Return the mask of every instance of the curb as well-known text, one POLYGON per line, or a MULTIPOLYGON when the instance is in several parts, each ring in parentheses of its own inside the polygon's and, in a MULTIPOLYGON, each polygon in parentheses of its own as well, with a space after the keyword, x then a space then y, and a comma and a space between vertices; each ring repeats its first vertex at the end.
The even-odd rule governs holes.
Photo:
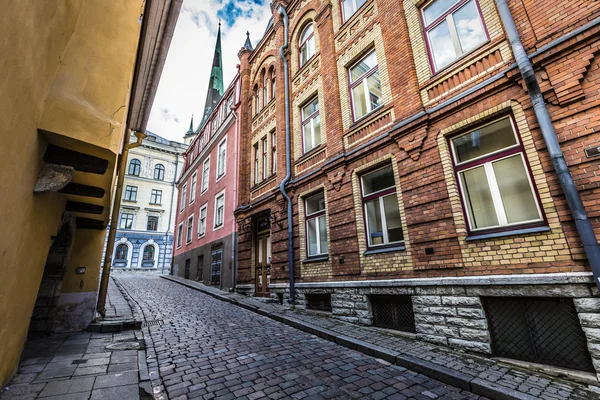
POLYGON ((343 335, 338 334, 330 330, 290 317, 270 312, 255 306, 249 305, 223 295, 209 291, 185 282, 180 281, 169 276, 161 275, 162 278, 203 293, 222 301, 230 303, 285 324, 292 327, 335 343, 339 345, 408 369, 444 383, 495 400, 535 400, 539 398, 489 382, 413 356, 403 354, 396 351, 343 335))

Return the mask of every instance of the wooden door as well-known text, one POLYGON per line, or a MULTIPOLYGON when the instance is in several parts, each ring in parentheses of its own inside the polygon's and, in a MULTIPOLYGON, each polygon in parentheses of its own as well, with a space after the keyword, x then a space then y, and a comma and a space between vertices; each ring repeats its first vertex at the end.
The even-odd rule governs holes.
POLYGON ((266 234, 258 236, 256 250, 256 264, 255 268, 256 272, 255 281, 255 292, 256 296, 260 296, 269 297, 270 295, 269 289, 271 266, 271 239, 270 234, 266 234))

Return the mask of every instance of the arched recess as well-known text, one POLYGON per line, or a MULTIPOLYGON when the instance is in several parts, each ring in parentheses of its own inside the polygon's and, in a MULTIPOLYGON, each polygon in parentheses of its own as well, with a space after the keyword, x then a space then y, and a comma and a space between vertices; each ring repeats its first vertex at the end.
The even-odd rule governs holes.
POLYGON ((138 268, 158 268, 159 247, 157 243, 152 239, 151 239, 141 245, 138 257, 138 268), (154 248, 154 251, 152 260, 145 260, 145 253, 146 247, 150 247, 149 246, 154 248), (149 261, 154 262, 150 265, 149 261))
POLYGON ((120 240, 115 243, 115 247, 113 250, 112 266, 120 268, 131 268, 131 261, 133 257, 133 248, 134 250, 133 244, 124 237, 123 236, 120 240), (126 263, 122 260, 117 260, 116 255, 117 257, 117 247, 122 244, 126 245, 128 248, 126 263))

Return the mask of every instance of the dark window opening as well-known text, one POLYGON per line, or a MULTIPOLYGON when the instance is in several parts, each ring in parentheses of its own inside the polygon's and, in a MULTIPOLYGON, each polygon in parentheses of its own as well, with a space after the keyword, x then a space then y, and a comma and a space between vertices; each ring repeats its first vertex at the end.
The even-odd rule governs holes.
POLYGON ((490 328, 493 355, 497 356, 591 372, 594 371, 585 336, 580 324, 572 299, 560 298, 521 298, 489 297, 484 299, 485 309, 490 328))
POLYGON ((313 310, 325 311, 332 312, 331 298, 331 294, 306 294, 307 302, 307 308, 313 310))
POLYGON ((371 299, 373 314, 373 326, 412 333, 416 333, 413 308, 411 296, 405 295, 372 295, 371 299))

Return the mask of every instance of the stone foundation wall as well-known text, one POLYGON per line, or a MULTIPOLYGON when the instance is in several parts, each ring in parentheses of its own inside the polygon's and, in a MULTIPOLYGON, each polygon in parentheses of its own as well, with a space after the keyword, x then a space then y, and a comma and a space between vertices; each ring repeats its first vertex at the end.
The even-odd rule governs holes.
POLYGON ((600 378, 600 298, 596 297, 592 298, 584 298, 574 299, 575 307, 578 313, 580 323, 584 332, 588 342, 588 346, 594 367, 598 373, 599 380, 600 378))

